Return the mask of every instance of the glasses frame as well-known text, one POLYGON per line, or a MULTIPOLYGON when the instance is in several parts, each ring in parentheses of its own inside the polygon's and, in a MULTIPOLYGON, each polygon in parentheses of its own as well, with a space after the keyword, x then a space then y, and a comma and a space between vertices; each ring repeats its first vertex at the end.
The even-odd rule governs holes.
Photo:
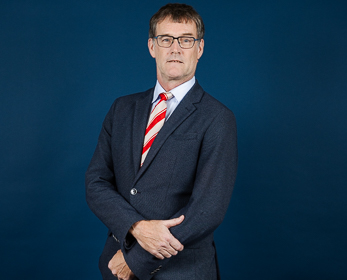
POLYGON ((197 39, 191 36, 182 36, 176 37, 168 35, 158 35, 155 37, 152 38, 157 40, 156 41, 159 47, 166 48, 170 48, 172 45, 175 39, 177 39, 178 45, 179 43, 180 48, 185 49, 190 49, 194 47, 196 41, 200 41, 202 39, 197 39), (167 47, 161 46, 160 45, 158 42, 158 37, 171 37, 172 39, 171 45, 167 47), (181 38, 192 38, 194 41, 192 46, 188 48, 184 47, 182 47, 179 40, 181 38))

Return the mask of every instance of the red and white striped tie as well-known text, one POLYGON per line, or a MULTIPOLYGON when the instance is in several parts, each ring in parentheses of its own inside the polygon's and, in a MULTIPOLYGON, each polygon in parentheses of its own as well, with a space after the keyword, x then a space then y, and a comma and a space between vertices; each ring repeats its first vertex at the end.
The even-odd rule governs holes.
POLYGON ((150 115, 145 134, 142 154, 141 161, 141 166, 142 166, 151 146, 156 136, 164 124, 167 108, 167 103, 166 101, 172 98, 173 94, 169 92, 166 92, 159 95, 161 99, 156 105, 152 111, 150 115))

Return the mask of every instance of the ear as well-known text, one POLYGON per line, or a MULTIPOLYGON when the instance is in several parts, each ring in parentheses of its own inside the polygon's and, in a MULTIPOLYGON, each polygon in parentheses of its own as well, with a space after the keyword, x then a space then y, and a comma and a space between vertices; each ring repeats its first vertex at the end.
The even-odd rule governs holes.
POLYGON ((149 38, 148 41, 148 48, 150 53, 153 58, 155 58, 155 52, 154 47, 155 49, 154 42, 153 38, 149 38))
POLYGON ((204 48, 204 39, 201 39, 198 45, 198 55, 197 59, 200 59, 201 55, 202 56, 204 48))

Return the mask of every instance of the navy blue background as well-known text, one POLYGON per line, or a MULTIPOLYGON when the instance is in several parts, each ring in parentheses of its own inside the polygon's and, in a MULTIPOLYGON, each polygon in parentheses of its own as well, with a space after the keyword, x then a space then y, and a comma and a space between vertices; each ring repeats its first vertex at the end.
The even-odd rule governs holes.
MULTIPOLYGON (((245 280, 252 279, 347 279, 346 204, 347 106, 347 1, 302 0, 298 1, 258 1, 254 0, 216 1, 192 1, 186 2, 193 5, 202 16, 206 24, 205 51, 198 65, 197 78, 204 88, 234 111, 238 122, 239 156, 239 172, 232 200, 225 220, 215 234, 223 279, 245 280)), ((0 191, 0 279, 100 279, 97 263, 106 235, 106 228, 87 208, 84 191, 84 174, 95 147, 103 118, 115 97, 148 89, 155 85, 155 63, 147 51, 148 18, 167 2, 161 1, 90 1, 86 0, 34 1, 2 1, 0 5, 0 121, 1 128, 0 163, 1 186, 0 191)))

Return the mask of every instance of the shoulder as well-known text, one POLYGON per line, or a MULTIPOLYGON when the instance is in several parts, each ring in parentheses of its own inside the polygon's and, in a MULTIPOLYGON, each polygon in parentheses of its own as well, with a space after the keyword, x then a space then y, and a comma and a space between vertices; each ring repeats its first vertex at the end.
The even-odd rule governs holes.
POLYGON ((225 105, 213 96, 205 91, 204 90, 204 94, 202 99, 201 102, 203 106, 207 106, 214 110, 224 110, 232 112, 231 111, 226 105, 225 105))
POLYGON ((215 98, 209 94, 205 92, 204 96, 201 103, 201 109, 205 114, 210 116, 209 119, 209 124, 210 122, 209 128, 218 132, 216 133, 221 133, 221 131, 227 132, 228 131, 232 133, 232 134, 236 134, 236 119, 234 113, 225 105, 215 98))
POLYGON ((207 92, 198 84, 194 91, 201 97, 199 99, 195 98, 197 102, 194 102, 196 107, 200 112, 202 114, 207 118, 209 118, 211 121, 216 118, 228 119, 230 121, 235 122, 235 117, 232 111, 224 104, 207 92))
POLYGON ((145 91, 122 96, 115 99, 114 103, 120 104, 122 105, 131 104, 138 101, 139 100, 144 99, 149 97, 147 96, 152 96, 154 88, 152 88, 145 91))
POLYGON ((110 111, 121 110, 126 110, 134 106, 138 101, 142 102, 146 102, 147 100, 151 100, 152 98, 154 88, 152 88, 145 91, 131 94, 127 95, 121 96, 115 99, 110 109, 110 111))

